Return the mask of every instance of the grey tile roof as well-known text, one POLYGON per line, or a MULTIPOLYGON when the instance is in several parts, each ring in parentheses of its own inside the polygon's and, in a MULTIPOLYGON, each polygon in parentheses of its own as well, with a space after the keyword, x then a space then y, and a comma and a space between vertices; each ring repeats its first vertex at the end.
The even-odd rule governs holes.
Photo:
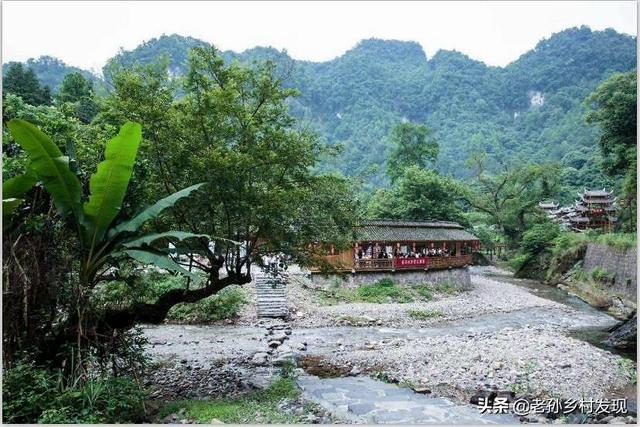
POLYGON ((474 235, 468 232, 460 225, 454 222, 436 221, 404 221, 382 220, 374 220, 370 221, 363 221, 355 232, 357 241, 412 242, 451 241, 466 241, 479 240, 474 235))

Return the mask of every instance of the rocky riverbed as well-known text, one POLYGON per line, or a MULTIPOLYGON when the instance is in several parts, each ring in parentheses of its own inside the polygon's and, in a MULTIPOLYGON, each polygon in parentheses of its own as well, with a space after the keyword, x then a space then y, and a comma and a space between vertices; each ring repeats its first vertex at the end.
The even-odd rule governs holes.
POLYGON ((288 289, 295 314, 291 321, 257 319, 248 307, 235 326, 196 326, 164 325, 144 328, 150 343, 148 353, 157 364, 148 377, 149 384, 157 384, 157 398, 213 398, 241 393, 264 386, 287 360, 296 360, 311 373, 329 376, 353 376, 368 375, 403 384, 463 404, 478 390, 512 390, 519 395, 562 398, 607 397, 628 385, 635 369, 619 356, 568 335, 579 328, 612 326, 616 320, 596 310, 581 309, 537 296, 535 290, 491 278, 477 270, 472 277, 473 290, 455 295, 438 295, 434 301, 400 304, 344 304, 319 306, 311 290, 297 284, 288 289), (417 320, 407 315, 410 309, 436 311, 442 314, 436 318, 417 320), (346 316, 368 319, 363 327, 346 326, 342 320, 346 316))
MULTIPOLYGON (((615 324, 615 319, 595 311, 583 312, 545 298, 538 297, 528 289, 493 279, 484 274, 485 268, 473 270, 477 274, 472 274, 473 290, 449 294, 435 292, 433 300, 404 303, 388 303, 384 304, 366 303, 348 303, 327 305, 313 289, 312 285, 302 274, 292 275, 289 283, 288 296, 292 317, 289 323, 296 328, 310 328, 352 325, 356 326, 421 327, 444 323, 455 320, 481 316, 489 314, 514 313, 534 308, 539 308, 559 313, 558 320, 566 326, 581 323, 592 325, 615 324), (412 317, 409 313, 417 311, 435 313, 435 316, 419 319, 412 317)), ((235 324, 246 325, 258 325, 258 320, 254 304, 248 304, 235 324)), ((247 290, 249 300, 254 299, 250 286, 247 290)))

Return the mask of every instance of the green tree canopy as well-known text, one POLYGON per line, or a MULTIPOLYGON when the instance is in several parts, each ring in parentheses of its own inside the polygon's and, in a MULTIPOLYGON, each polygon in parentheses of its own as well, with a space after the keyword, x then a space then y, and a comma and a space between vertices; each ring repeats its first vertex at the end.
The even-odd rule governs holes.
POLYGON ((205 181, 205 189, 193 198, 191 203, 174 210, 175 216, 166 219, 168 227, 172 222, 191 231, 220 237, 214 247, 204 245, 183 249, 190 255, 200 254, 209 261, 205 264, 193 258, 193 265, 206 273, 210 283, 216 283, 220 268, 238 284, 249 282, 248 270, 263 250, 280 250, 304 258, 308 242, 346 242, 354 212, 349 184, 340 176, 320 175, 312 172, 318 157, 324 150, 313 133, 299 129, 287 108, 286 101, 297 94, 295 90, 283 88, 272 63, 260 63, 248 68, 234 63, 227 65, 214 48, 192 49, 187 77, 181 82, 170 79, 165 62, 113 72, 114 92, 105 101, 105 109, 96 120, 100 122, 118 121, 126 117, 145 123, 142 147, 147 196, 173 191, 185 183, 205 181), (182 83, 180 99, 175 98, 178 83, 182 83), (240 247, 228 241, 242 242, 240 247))
POLYGON ((42 86, 32 69, 24 66, 23 63, 10 63, 3 77, 3 93, 10 93, 21 97, 27 103, 35 106, 51 104, 51 95, 49 86, 42 86))
POLYGON ((387 167, 386 172, 392 183, 402 176, 405 169, 411 166, 416 166, 420 168, 425 168, 434 164, 438 156, 439 148, 437 141, 431 135, 431 130, 424 125, 420 125, 409 123, 399 123, 392 129, 389 140, 392 145, 392 149, 387 161, 387 167))
POLYGON ((484 169, 485 156, 478 156, 473 160, 476 171, 476 180, 473 185, 467 188, 465 198, 472 207, 486 215, 488 224, 495 226, 497 230, 509 237, 514 242, 519 242, 521 236, 542 214, 538 208, 538 204, 557 194, 560 187, 560 169, 558 165, 548 164, 524 164, 504 168, 503 172, 496 174, 489 173, 484 169))
POLYGON ((93 119, 98 112, 98 106, 94 94, 93 83, 85 78, 80 72, 73 72, 65 75, 59 90, 55 97, 58 103, 66 103, 70 104, 74 115, 83 122, 88 123, 93 119))
POLYGON ((367 215, 371 218, 403 219, 412 220, 446 220, 466 223, 460 201, 463 191, 461 185, 451 178, 439 176, 435 171, 420 168, 414 165, 406 168, 393 189, 381 189, 375 192, 367 206, 367 215))
POLYGON ((625 207, 623 214, 623 220, 629 229, 636 229, 637 158, 637 73, 633 72, 615 74, 599 86, 585 101, 590 108, 586 116, 587 123, 598 123, 602 131, 598 143, 602 153, 603 159, 602 163, 603 169, 608 175, 622 178, 622 189, 625 207))

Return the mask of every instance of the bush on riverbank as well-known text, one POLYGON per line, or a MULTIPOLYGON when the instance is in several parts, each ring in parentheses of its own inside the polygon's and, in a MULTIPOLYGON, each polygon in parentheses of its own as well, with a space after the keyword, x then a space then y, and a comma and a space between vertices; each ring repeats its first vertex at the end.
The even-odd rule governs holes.
POLYGON ((604 234, 593 230, 580 233, 568 231, 561 232, 554 228, 549 228, 548 224, 541 224, 540 227, 536 226, 524 233, 521 250, 512 256, 509 264, 516 272, 516 276, 550 281, 554 281, 566 274, 583 258, 587 247, 591 243, 604 244, 616 249, 628 249, 636 246, 636 235, 631 233, 610 233, 604 234))
POLYGON ((408 289, 397 286, 391 279, 386 278, 378 281, 373 284, 360 286, 356 291, 359 300, 364 302, 377 303, 397 302, 402 303, 412 302, 414 299, 408 289))
POLYGON ((389 278, 384 278, 372 284, 368 284, 362 285, 355 289, 351 289, 343 287, 338 283, 334 284, 326 290, 322 291, 321 298, 324 303, 331 304, 361 302, 382 304, 385 303, 407 303, 415 301, 431 301, 436 293, 451 295, 457 292, 455 286, 447 282, 436 284, 399 285, 389 278))
POLYGON ((109 375, 69 378, 60 373, 22 363, 3 371, 3 423, 39 423, 56 424, 79 423, 132 423, 144 421, 145 413, 144 402, 146 395, 143 389, 134 381, 126 377, 114 377, 109 375))
MULTIPOLYGON (((185 289, 187 279, 181 276, 153 271, 141 273, 137 280, 127 283, 120 281, 112 281, 102 286, 96 296, 96 303, 108 305, 114 308, 122 306, 130 306, 137 302, 154 303, 159 296, 172 289, 185 289)), ((206 323, 238 317, 241 307, 249 301, 239 286, 229 286, 212 296, 201 300, 195 303, 188 303, 178 304, 171 308, 167 316, 167 320, 176 322, 195 323, 206 323)))
POLYGON ((226 423, 248 424, 257 423, 279 424, 290 423, 298 423, 302 422, 302 417, 285 412, 278 405, 283 399, 297 399, 301 393, 293 378, 286 376, 279 376, 266 389, 253 392, 246 395, 234 398, 207 400, 189 400, 173 402, 163 406, 157 416, 161 419, 173 413, 184 412, 186 418, 201 423, 211 423, 214 419, 226 423), (260 419, 256 418, 259 413, 260 419))
POLYGON ((228 319, 232 319, 237 317, 243 305, 248 302, 243 292, 237 287, 228 287, 213 296, 201 300, 196 303, 184 304, 178 304, 171 309, 168 314, 167 319, 173 321, 191 323, 204 323, 228 319))

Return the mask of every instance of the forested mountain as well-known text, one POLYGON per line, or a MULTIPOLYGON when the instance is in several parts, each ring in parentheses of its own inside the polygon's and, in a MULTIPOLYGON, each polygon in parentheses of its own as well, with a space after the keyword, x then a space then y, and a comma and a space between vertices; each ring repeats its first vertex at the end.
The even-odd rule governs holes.
MULTIPOLYGON (((28 59, 25 63, 26 66, 34 71, 41 84, 50 88, 53 92, 57 92, 66 74, 76 72, 80 72, 86 79, 99 83, 100 79, 88 71, 77 68, 66 64, 59 59, 49 56, 44 55, 37 58, 28 59)), ((13 62, 3 64, 3 71, 7 69, 13 62)))
MULTIPOLYGON (((466 179, 472 174, 466 161, 473 153, 487 153, 490 167, 496 169, 502 164, 519 161, 558 161, 563 166, 566 184, 574 187, 607 185, 607 181, 599 171, 595 154, 598 129, 585 123, 583 101, 601 82, 613 73, 635 69, 636 60, 636 39, 613 30, 593 31, 586 27, 565 30, 539 42, 534 48, 506 67, 490 67, 459 52, 441 50, 428 59, 418 43, 372 39, 363 41, 341 56, 329 61, 317 63, 292 59, 286 53, 270 48, 257 47, 241 53, 223 52, 225 59, 245 62, 272 58, 280 67, 288 85, 300 89, 300 95, 290 103, 290 108, 303 125, 312 126, 327 143, 343 145, 341 157, 325 161, 325 168, 336 168, 350 175, 372 173, 366 181, 377 186, 385 185, 384 164, 389 149, 386 140, 391 128, 400 121, 422 123, 431 128, 440 144, 440 155, 436 166, 443 173, 466 179)), ((190 37, 165 35, 148 41, 131 51, 122 51, 110 60, 110 64, 148 63, 164 55, 170 63, 170 72, 175 75, 185 74, 188 49, 206 43, 190 37)), ((50 67, 42 67, 42 59, 30 63, 40 78, 55 89, 67 71, 52 59, 50 67)))

